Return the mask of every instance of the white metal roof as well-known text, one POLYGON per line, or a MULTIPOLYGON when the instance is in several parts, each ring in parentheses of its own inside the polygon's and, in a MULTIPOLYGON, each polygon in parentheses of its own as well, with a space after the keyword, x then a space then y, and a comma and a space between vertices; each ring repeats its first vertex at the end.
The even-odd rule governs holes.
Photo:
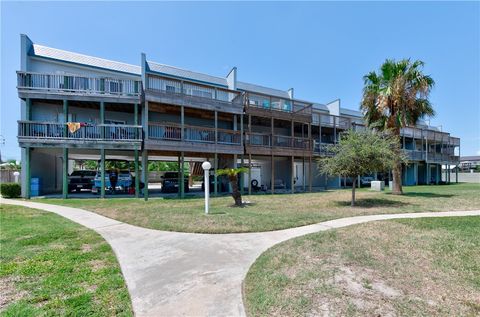
POLYGON ((128 73, 136 75, 141 75, 141 67, 134 65, 129 64, 105 59, 86 55, 53 48, 48 47, 36 44, 33 44, 32 50, 30 51, 30 55, 74 63, 89 66, 96 67, 113 71, 128 73))
POLYGON ((150 71, 156 72, 176 77, 193 80, 227 87, 228 86, 226 78, 213 76, 206 74, 187 70, 167 65, 153 62, 151 61, 147 61, 147 65, 150 71))

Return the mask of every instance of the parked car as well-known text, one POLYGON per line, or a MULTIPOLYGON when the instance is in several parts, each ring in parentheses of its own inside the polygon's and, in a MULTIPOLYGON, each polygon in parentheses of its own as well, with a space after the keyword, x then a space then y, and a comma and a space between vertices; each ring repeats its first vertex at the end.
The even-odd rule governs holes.
MULTIPOLYGON (((117 183, 115 187, 115 191, 123 193, 128 192, 128 189, 134 186, 134 178, 131 173, 132 172, 128 171, 119 171, 117 178, 117 183)), ((92 189, 92 193, 99 193, 101 190, 101 171, 97 171, 94 180, 94 185, 92 189)), ((112 186, 110 182, 110 175, 112 171, 105 171, 105 188, 107 192, 113 192, 112 186)))
MULTIPOLYGON (((178 180, 179 176, 179 172, 165 172, 163 176, 161 176, 161 189, 162 193, 177 192, 179 191, 178 180)), ((184 192, 189 192, 188 175, 184 175, 184 192)))
POLYGON ((74 171, 69 175, 68 180, 68 191, 70 192, 77 191, 81 191, 82 189, 86 189, 91 190, 93 186, 94 180, 96 173, 96 171, 88 170, 77 170, 79 171, 74 171))

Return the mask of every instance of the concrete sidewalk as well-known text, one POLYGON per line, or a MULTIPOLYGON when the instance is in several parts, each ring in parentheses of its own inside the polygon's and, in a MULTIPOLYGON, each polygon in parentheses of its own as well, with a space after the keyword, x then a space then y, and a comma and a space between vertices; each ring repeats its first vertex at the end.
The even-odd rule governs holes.
POLYGON ((306 234, 373 221, 390 219, 432 217, 467 216, 480 216, 480 210, 471 211, 409 213, 401 214, 361 216, 338 219, 307 226, 277 231, 257 233, 223 234, 203 234, 168 232, 142 228, 123 223, 82 209, 46 204, 36 202, 1 199, 1 203, 17 205, 49 211, 55 213, 100 233, 112 247, 118 259, 128 287, 136 316, 245 316, 242 295, 242 282, 249 268, 260 254, 277 243, 306 234))

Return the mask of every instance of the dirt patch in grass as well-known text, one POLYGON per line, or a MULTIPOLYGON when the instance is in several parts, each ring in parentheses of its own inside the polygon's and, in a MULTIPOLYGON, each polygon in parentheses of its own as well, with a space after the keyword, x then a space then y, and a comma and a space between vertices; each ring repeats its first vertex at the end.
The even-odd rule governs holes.
POLYGON ((480 304, 480 227, 480 217, 453 217, 434 219, 413 219, 398 221, 373 222, 352 227, 309 235, 288 241, 274 247, 260 256, 250 270, 245 281, 245 295, 247 311, 250 316, 447 316, 478 316, 480 304))
POLYGON ((19 281, 18 277, 14 276, 4 276, 0 278, 0 311, 13 302, 18 301, 25 297, 27 294, 27 292, 19 290, 15 287, 15 283, 19 281))
POLYGON ((359 215, 435 211, 465 210, 480 209, 480 184, 458 184, 454 185, 405 187, 405 196, 392 195, 387 192, 375 192, 365 189, 359 190, 357 194, 357 207, 350 208, 351 190, 334 190, 316 193, 272 195, 254 195, 245 197, 250 203, 242 208, 232 207, 232 197, 211 198, 209 215, 204 215, 204 202, 203 198, 177 199, 151 199, 147 202, 140 199, 70 199, 66 200, 56 199, 46 199, 45 202, 87 209, 116 220, 148 228, 171 231, 209 233, 254 232, 276 230, 306 225, 332 219, 359 215))

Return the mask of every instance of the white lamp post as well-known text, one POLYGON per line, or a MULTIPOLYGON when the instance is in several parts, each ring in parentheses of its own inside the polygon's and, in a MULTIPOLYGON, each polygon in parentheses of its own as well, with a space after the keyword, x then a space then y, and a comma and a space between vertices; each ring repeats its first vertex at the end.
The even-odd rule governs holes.
POLYGON ((17 171, 16 170, 13 174, 15 178, 15 183, 18 183, 19 181, 19 177, 20 173, 17 171))
POLYGON ((202 163, 202 167, 204 171, 204 180, 205 200, 205 214, 208 214, 209 210, 209 171, 211 168, 211 163, 207 161, 206 161, 202 163))

